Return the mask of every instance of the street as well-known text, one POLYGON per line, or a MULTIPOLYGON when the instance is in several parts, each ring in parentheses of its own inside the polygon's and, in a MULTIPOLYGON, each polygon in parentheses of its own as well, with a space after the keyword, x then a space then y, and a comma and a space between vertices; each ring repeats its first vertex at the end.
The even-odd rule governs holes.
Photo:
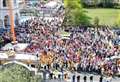
MULTIPOLYGON (((80 82, 84 82, 84 78, 83 80, 84 76, 87 76, 86 82, 90 82, 90 76, 93 76, 93 82, 99 82, 100 78, 100 76, 99 75, 87 74, 73 73, 68 73, 68 79, 64 80, 58 79, 54 79, 50 80, 48 79, 41 82, 77 82, 77 76, 80 76, 80 82), (72 80, 73 75, 75 75, 75 81, 72 80)), ((112 82, 120 82, 120 78, 115 77, 115 78, 112 79, 112 82)), ((104 80, 102 81, 104 82, 104 80)))

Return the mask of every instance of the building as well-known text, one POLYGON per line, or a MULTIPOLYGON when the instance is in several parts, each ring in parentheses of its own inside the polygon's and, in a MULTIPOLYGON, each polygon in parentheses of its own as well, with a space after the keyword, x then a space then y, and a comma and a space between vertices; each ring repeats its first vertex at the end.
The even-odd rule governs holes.
POLYGON ((114 0, 114 3, 116 3, 120 4, 120 0, 114 0))
POLYGON ((96 1, 96 4, 99 4, 101 0, 80 0, 83 1, 81 2, 89 5, 93 5, 95 2, 96 1))
POLYGON ((19 9, 19 0, 0 0, 0 28, 9 28, 10 26, 10 15, 9 11, 10 13, 9 1, 11 1, 12 9, 12 10, 14 17, 14 23, 15 25, 19 23, 19 16, 20 18, 19 9))
POLYGON ((20 9, 24 8, 26 4, 25 1, 26 0, 18 0, 19 6, 20 9))

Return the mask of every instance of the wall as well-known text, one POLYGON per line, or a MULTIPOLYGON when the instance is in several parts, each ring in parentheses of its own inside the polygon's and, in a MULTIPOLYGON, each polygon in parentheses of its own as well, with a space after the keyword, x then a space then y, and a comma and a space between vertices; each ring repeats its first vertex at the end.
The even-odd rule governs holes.
MULTIPOLYGON (((3 22, 3 26, 1 27, 6 28, 4 26, 4 17, 7 15, 9 15, 9 7, 3 7, 3 0, 0 0, 0 20, 2 20, 3 22)), ((13 8, 12 9, 14 17, 14 22, 15 20, 15 16, 17 12, 18 16, 18 19, 20 15, 19 12, 19 5, 18 0, 16 0, 16 1, 16 5, 13 1, 12 5, 13 8)), ((9 0, 11 1, 12 1, 12 0, 9 0)), ((13 0, 14 2, 15 0, 13 0)))

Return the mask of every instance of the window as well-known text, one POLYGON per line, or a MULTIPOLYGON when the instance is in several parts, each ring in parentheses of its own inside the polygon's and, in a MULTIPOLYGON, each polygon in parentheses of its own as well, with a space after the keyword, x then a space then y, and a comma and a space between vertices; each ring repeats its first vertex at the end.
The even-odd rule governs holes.
POLYGON ((6 7, 7 5, 6 0, 3 0, 3 7, 6 7))
POLYGON ((15 7, 17 3, 16 0, 14 0, 14 5, 15 7))
POLYGON ((7 14, 4 18, 4 25, 6 28, 10 26, 10 20, 8 15, 7 14))
POLYGON ((19 23, 18 13, 16 13, 15 16, 15 25, 18 25, 19 23))

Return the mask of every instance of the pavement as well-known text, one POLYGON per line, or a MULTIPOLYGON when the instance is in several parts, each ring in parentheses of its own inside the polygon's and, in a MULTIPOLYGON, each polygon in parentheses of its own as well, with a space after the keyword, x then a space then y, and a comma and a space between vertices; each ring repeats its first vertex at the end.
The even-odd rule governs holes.
MULTIPOLYGON (((80 76, 80 82, 84 82, 83 77, 86 76, 87 76, 87 81, 85 82, 90 82, 90 76, 93 76, 93 82, 99 82, 100 76, 100 75, 87 74, 83 74, 82 72, 82 74, 78 73, 73 73, 69 72, 68 75, 68 79, 66 80, 55 79, 49 80, 44 80, 41 82, 74 82, 72 80, 72 76, 75 75, 75 82, 77 82, 77 78, 76 80, 77 76, 80 76)), ((113 78, 111 82, 120 82, 120 78, 114 77, 116 78, 113 78)), ((104 80, 103 82, 105 82, 104 80)))
POLYGON ((65 82, 67 81, 61 80, 55 79, 57 80, 43 80, 40 82, 65 82))
MULTIPOLYGON (((90 76, 93 76, 93 82, 99 82, 100 76, 101 75, 88 74, 86 74, 74 73, 75 74, 71 73, 68 75, 70 76, 70 80, 66 82, 72 82, 72 77, 73 75, 77 76, 75 77, 80 76, 80 82, 84 82, 84 79, 83 81, 84 76, 87 76, 87 82, 90 82, 90 76)), ((120 82, 120 78, 116 78, 118 77, 114 78, 113 77, 112 82, 120 82)), ((75 79, 75 82, 77 82, 77 79, 75 79)), ((104 79, 103 82, 105 82, 104 79)))
MULTIPOLYGON (((72 73, 69 75, 71 80, 70 80, 66 82, 72 82, 72 77, 73 75, 77 76, 75 77, 80 76, 80 82, 84 82, 83 78, 85 77, 83 76, 87 76, 87 81, 85 82, 90 82, 90 76, 93 76, 93 82, 99 82, 100 76, 100 75, 87 74, 82 74, 78 73, 72 74, 72 73)), ((113 77, 112 82, 120 82, 120 78, 116 78, 118 77, 114 78, 113 77)), ((75 79, 75 82, 77 82, 77 79, 75 79)), ((105 82, 104 79, 103 82, 105 82)))

